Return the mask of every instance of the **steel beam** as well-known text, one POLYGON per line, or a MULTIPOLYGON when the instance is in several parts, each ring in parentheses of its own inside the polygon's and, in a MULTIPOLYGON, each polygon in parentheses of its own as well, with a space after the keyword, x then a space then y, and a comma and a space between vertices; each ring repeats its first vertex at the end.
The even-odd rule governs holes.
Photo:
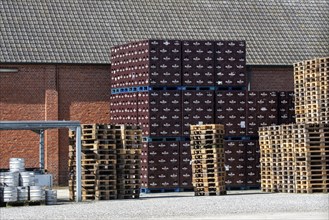
POLYGON ((76 128, 76 202, 80 202, 82 199, 81 193, 82 195, 81 186, 81 128, 82 127, 78 126, 76 128))
POLYGON ((44 139, 44 130, 42 129, 40 129, 39 134, 40 138, 39 143, 39 164, 40 172, 43 173, 44 173, 45 163, 45 159, 44 161, 45 156, 44 139))

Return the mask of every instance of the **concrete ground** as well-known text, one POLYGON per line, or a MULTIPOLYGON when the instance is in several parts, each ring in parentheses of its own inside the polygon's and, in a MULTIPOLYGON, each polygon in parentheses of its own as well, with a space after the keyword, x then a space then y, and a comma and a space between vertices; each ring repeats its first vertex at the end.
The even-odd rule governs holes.
POLYGON ((38 206, 16 207, 0 208, 0 219, 5 220, 9 219, 13 220, 20 219, 42 220, 47 219, 91 219, 95 220, 102 219, 190 219, 237 219, 241 220, 246 219, 283 219, 287 220, 294 219, 329 219, 329 198, 328 194, 311 194, 263 193, 258 190, 236 191, 228 191, 228 195, 222 196, 194 196, 194 192, 163 193, 141 194, 140 199, 136 200, 122 200, 96 201, 77 203, 68 201, 68 192, 67 188, 58 188, 58 205, 48 206, 38 206))

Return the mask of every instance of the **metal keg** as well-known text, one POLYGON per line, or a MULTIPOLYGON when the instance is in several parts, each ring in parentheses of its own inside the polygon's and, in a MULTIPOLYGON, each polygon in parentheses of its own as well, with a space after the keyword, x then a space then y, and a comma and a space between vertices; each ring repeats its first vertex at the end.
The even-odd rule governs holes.
POLYGON ((30 201, 38 201, 45 200, 45 191, 43 187, 41 186, 29 186, 29 195, 30 201))
POLYGON ((3 188, 4 190, 3 192, 4 202, 13 202, 17 201, 17 187, 15 186, 8 186, 3 188))
POLYGON ((25 159, 23 158, 10 158, 9 167, 10 167, 10 171, 13 172, 21 172, 25 171, 25 159))
POLYGON ((45 199, 46 205, 56 205, 57 203, 57 192, 56 190, 46 189, 45 192, 45 199))
POLYGON ((19 172, 5 172, 1 173, 2 184, 5 186, 15 186, 15 187, 19 185, 19 172))
POLYGON ((19 185, 22 186, 34 186, 35 184, 35 176, 34 172, 30 171, 31 172, 26 171, 24 172, 20 172, 20 181, 19 185))
POLYGON ((0 203, 2 203, 4 198, 3 193, 4 188, 0 186, 0 203))
POLYGON ((0 186, 4 186, 4 179, 5 173, 4 172, 0 172, 0 186))
POLYGON ((27 201, 28 199, 29 192, 28 187, 20 186, 18 187, 17 188, 17 201, 27 201))

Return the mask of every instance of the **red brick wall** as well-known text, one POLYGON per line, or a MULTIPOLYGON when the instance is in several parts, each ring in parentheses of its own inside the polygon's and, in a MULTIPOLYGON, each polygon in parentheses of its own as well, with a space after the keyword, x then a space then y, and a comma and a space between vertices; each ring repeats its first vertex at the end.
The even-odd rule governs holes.
MULTIPOLYGON (((45 65, 44 79, 45 89, 45 113, 44 120, 59 120, 58 115, 59 110, 58 101, 58 87, 56 67, 55 65, 45 65)), ((58 131, 59 130, 55 129, 45 131, 45 167, 48 171, 54 175, 54 182, 58 183, 58 175, 61 171, 58 169, 59 153, 59 149, 58 131)))
MULTIPOLYGON (((0 120, 78 120, 82 123, 106 123, 109 119, 109 109, 110 65, 1 65, 0 67, 5 67, 18 68, 18 73, 0 73, 0 120)), ((26 159, 26 167, 30 168, 39 166, 39 135, 31 131, 0 131, 0 168, 9 168, 9 158, 14 157, 21 157, 26 159)), ((54 175, 54 183, 67 184, 68 134, 67 128, 58 130, 48 130, 45 134, 45 166, 48 171, 54 175)))
MULTIPOLYGON (((63 65, 58 68, 59 88, 59 104, 60 108, 59 117, 62 120, 77 120, 83 123, 109 123, 109 108, 110 86, 110 70, 109 66, 77 66, 63 65)), ((64 129, 60 131, 59 139, 60 151, 60 158, 59 165, 61 172, 60 174, 61 184, 67 183, 68 171, 68 129, 64 129)))
POLYGON ((248 74, 250 85, 250 90, 259 91, 293 91, 294 88, 293 66, 277 67, 279 66, 249 66, 248 70, 248 74))
MULTIPOLYGON (((0 73, 0 120, 44 120, 45 110, 45 65, 23 65, 25 66, 10 65, 9 67, 15 67, 19 69, 19 72, 15 73, 0 73)), ((26 167, 38 167, 39 165, 38 151, 39 147, 39 135, 31 131, 0 131, 0 168, 9 168, 9 158, 14 157, 20 157, 25 158, 26 167)), ((7 67, 2 65, 0 67, 7 67)))

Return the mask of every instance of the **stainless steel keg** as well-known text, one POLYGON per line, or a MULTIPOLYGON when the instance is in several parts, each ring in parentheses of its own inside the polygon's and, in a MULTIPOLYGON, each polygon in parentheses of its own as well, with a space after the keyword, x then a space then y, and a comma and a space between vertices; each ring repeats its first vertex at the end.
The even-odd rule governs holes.
POLYGON ((7 186, 18 186, 19 184, 19 172, 2 172, 1 175, 1 181, 2 185, 7 186))
POLYGON ((46 189, 45 192, 45 199, 46 205, 56 205, 57 203, 57 192, 56 190, 46 189))
POLYGON ((28 200, 29 192, 28 187, 20 186, 18 187, 17 188, 17 201, 26 201, 28 200))
POLYGON ((3 194, 4 202, 13 202, 17 201, 17 187, 15 186, 6 186, 8 187, 4 187, 3 194))
POLYGON ((38 201, 45 200, 45 191, 43 187, 41 186, 29 186, 29 195, 30 201, 38 201))
POLYGON ((9 165, 10 171, 13 172, 21 172, 25 171, 25 159, 23 158, 10 158, 9 165))
POLYGON ((34 172, 30 171, 26 171, 24 172, 20 172, 20 186, 34 186, 35 184, 35 176, 34 172))

